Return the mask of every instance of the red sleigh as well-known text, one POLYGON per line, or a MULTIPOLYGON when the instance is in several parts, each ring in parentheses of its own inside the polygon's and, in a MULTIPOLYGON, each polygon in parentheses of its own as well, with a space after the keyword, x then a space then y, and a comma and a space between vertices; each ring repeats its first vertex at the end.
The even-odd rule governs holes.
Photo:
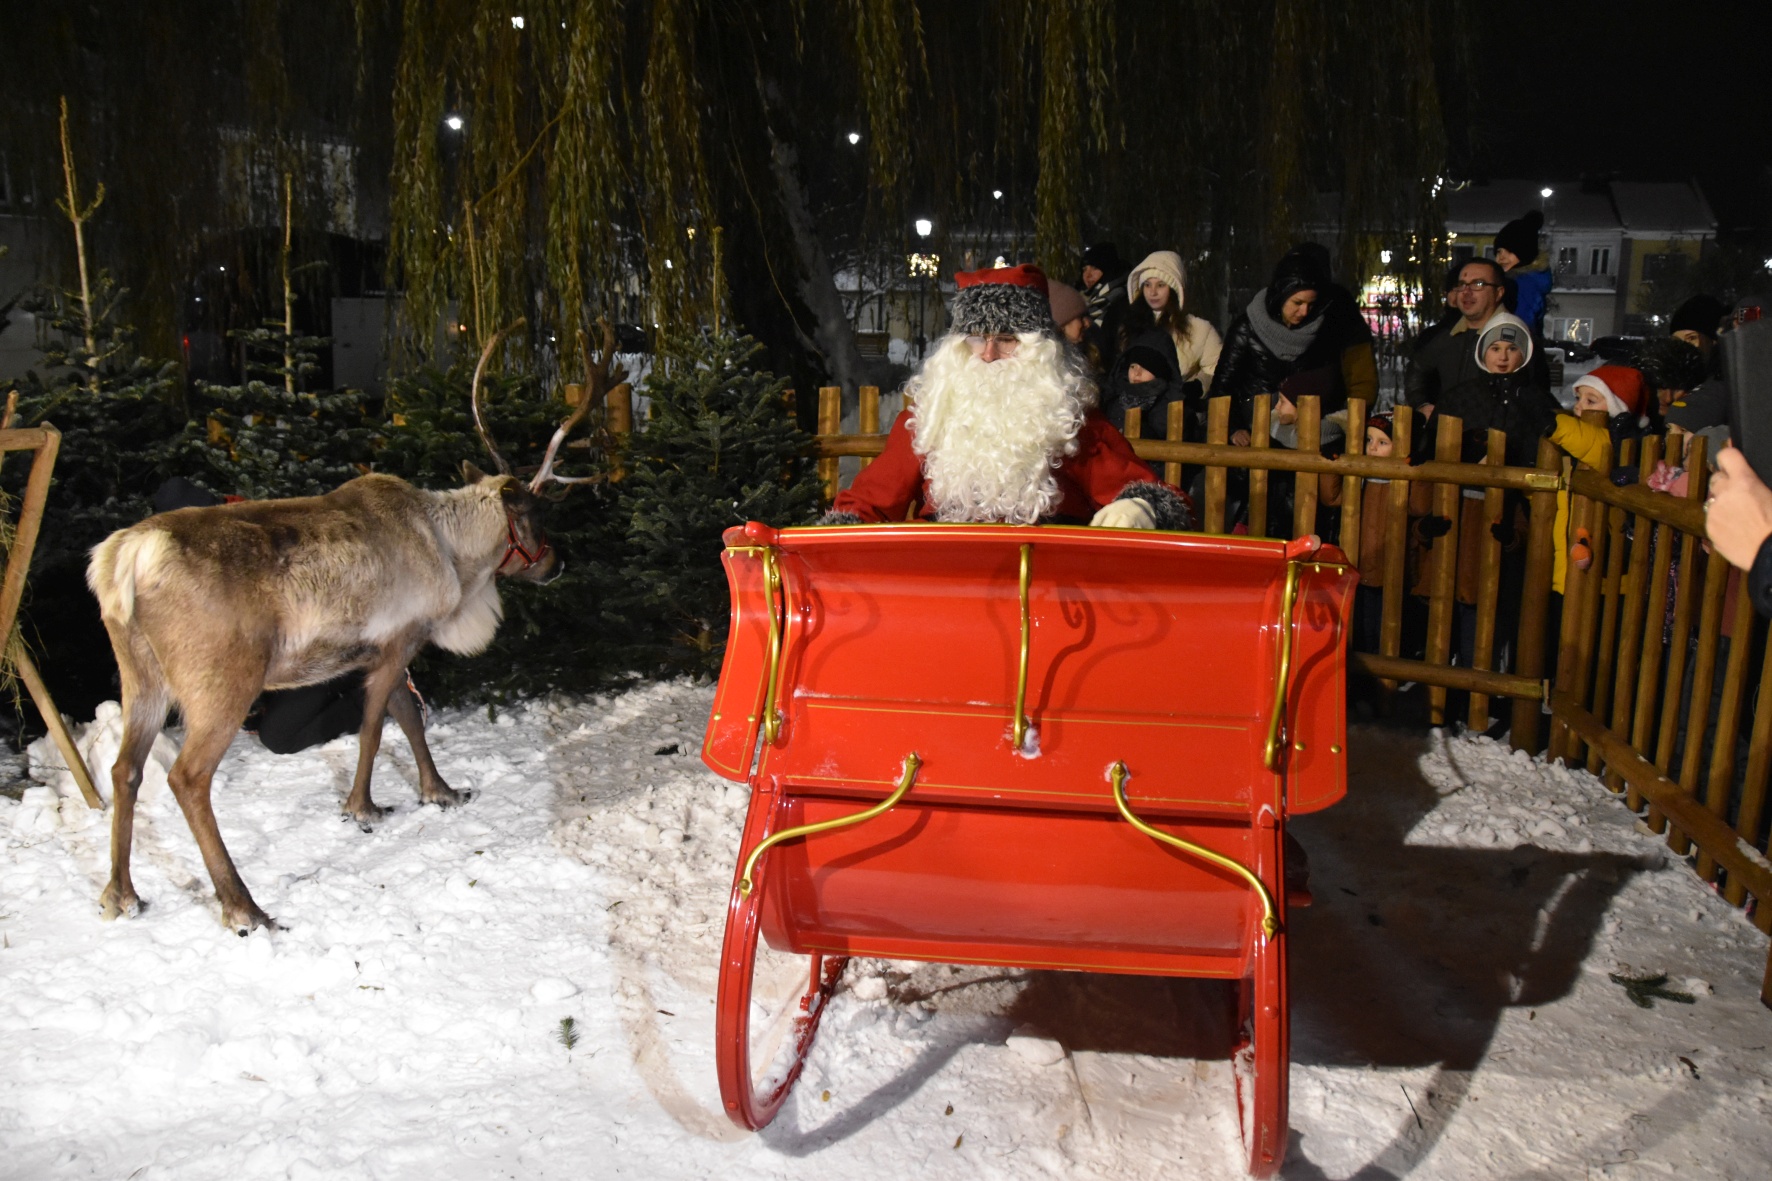
POLYGON ((1243 1039, 1233 1060, 1250 1173, 1274 1174, 1286 1145, 1289 1054, 1284 829, 1288 815, 1324 808, 1345 794, 1345 631, 1356 576, 1340 553, 1315 542, 1058 527, 895 525, 776 530, 754 523, 726 533, 733 622, 702 758, 716 773, 751 784, 751 798, 725 930, 717 1000, 719 1082, 728 1116, 750 1130, 768 1124, 792 1087, 847 956, 984 964, 1238 980, 1243 1039), (758 1083, 750 1055, 751 994, 759 934, 774 949, 811 957, 788 1064, 758 1083))

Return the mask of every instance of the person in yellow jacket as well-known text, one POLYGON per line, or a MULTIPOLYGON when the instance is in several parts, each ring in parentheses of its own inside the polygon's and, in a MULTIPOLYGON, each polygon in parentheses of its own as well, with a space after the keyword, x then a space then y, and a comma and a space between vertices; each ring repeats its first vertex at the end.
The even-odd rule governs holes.
MULTIPOLYGON (((1574 386, 1577 396, 1573 414, 1558 414, 1550 439, 1578 463, 1591 469, 1604 470, 1623 440, 1641 435, 1645 390, 1641 373, 1627 366, 1605 365, 1575 380, 1574 386), (1608 421, 1604 426, 1584 420, 1580 415, 1595 410, 1605 413, 1608 421)), ((1568 490, 1557 492, 1557 510, 1553 535, 1555 539, 1552 588, 1559 597, 1563 593, 1570 563, 1584 570, 1592 560, 1592 543, 1583 528, 1570 535, 1568 490)))

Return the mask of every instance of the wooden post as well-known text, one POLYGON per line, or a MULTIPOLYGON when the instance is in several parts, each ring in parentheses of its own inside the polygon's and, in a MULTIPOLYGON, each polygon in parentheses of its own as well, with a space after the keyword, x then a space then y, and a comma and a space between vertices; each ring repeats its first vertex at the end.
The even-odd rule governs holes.
MULTIPOLYGON (((1713 550, 1706 561, 1690 705, 1682 724, 1684 732, 1684 748, 1678 782, 1688 794, 1697 795, 1705 735, 1710 718, 1724 595, 1730 566, 1721 554, 1713 550)), ((1685 855, 1690 847, 1686 834, 1672 829, 1667 842, 1676 854, 1685 855)))
MULTIPOLYGON (((1658 525, 1654 531, 1655 554, 1652 561, 1641 660, 1636 691, 1636 710, 1633 718, 1630 745, 1638 751, 1647 752, 1655 720, 1658 684, 1664 651, 1661 636, 1667 601, 1669 576, 1677 531, 1667 525, 1658 525)), ((1634 812, 1643 807, 1643 795, 1632 786, 1627 793, 1627 805, 1634 812)))
MULTIPOLYGON (((1248 487, 1249 491, 1247 511, 1249 536, 1267 537, 1268 515, 1269 472, 1262 469, 1250 469, 1248 487)), ((1250 447, 1258 449, 1267 449, 1271 444, 1271 412, 1272 396, 1258 393, 1252 400, 1252 421, 1250 447)))
MULTIPOLYGON (((1697 572, 1700 539, 1695 535, 1680 533, 1680 568, 1677 578, 1672 631, 1663 686, 1662 711, 1653 762, 1664 772, 1669 769, 1680 723, 1680 693, 1687 664, 1686 655, 1700 582, 1697 572)), ((1688 474, 1688 500, 1702 503, 1708 482, 1708 472, 1704 463, 1705 440, 1700 435, 1687 439, 1684 460, 1688 474)), ((1645 820, 1653 832, 1665 831, 1665 817, 1659 809, 1651 805, 1645 820)))
MULTIPOLYGON (((1448 522, 1449 531, 1434 541, 1430 559, 1429 614, 1426 656, 1428 663, 1443 667, 1449 665, 1461 508, 1461 488, 1455 484, 1436 484, 1433 490, 1433 512, 1448 522)), ((1454 416, 1437 414, 1431 419, 1436 429, 1436 458, 1442 462, 1459 462, 1462 441, 1462 421, 1454 416)), ((1443 686, 1429 686, 1429 720, 1432 725, 1444 725, 1448 690, 1443 686)))
MULTIPOLYGON (((1175 441, 1182 441, 1185 432, 1186 410, 1186 403, 1178 400, 1167 406, 1166 438, 1175 441)), ((1164 467, 1164 479, 1170 486, 1179 488, 1182 480, 1182 464, 1178 461, 1168 461, 1164 467)))
MULTIPOLYGON (((1746 687, 1746 675, 1754 621, 1754 609, 1742 575, 1737 571, 1729 570, 1725 579, 1738 581, 1736 609, 1732 621, 1730 650, 1725 672, 1705 797, 1706 807, 1720 819, 1725 819, 1735 763, 1735 752, 1741 724, 1741 709, 1746 687)), ((1717 875, 1717 863, 1711 854, 1701 851, 1696 868, 1702 879, 1714 882, 1717 875)), ((1689 730, 1688 742, 1693 741, 1689 730)))
MULTIPOLYGON (((1772 644, 1768 642, 1762 662, 1759 683, 1762 687, 1755 707, 1741 800, 1738 808, 1735 831, 1750 847, 1758 840, 1768 789, 1768 774, 1772 769, 1772 693, 1764 689, 1772 684, 1772 644)), ((1733 906, 1742 906, 1747 896, 1744 885, 1732 875, 1723 890, 1724 898, 1733 906)), ((1742 598, 1749 598, 1744 587, 1742 598)))
POLYGON ((90 773, 46 685, 20 639, 15 634, 8 648, 6 657, 16 671, 43 719, 49 733, 90 809, 103 810, 104 802, 96 790, 90 773))
MULTIPOLYGON (((1600 593, 1602 606, 1597 644, 1597 664, 1594 676, 1591 711, 1597 717, 1605 717, 1612 701, 1618 632, 1622 603, 1622 585, 1627 546, 1624 509, 1609 506, 1605 509, 1608 525, 1605 571, 1600 593)), ((1600 752, 1590 744, 1587 757, 1587 770, 1594 775, 1601 771, 1600 752)), ((1624 452, 1619 458, 1621 464, 1627 465, 1634 460, 1634 440, 1626 440, 1624 452)))
MULTIPOLYGON (((1318 473, 1300 471, 1295 474, 1293 537, 1303 537, 1315 532, 1318 500, 1319 478, 1318 473)), ((1320 398, 1316 394, 1299 397, 1297 404, 1298 451, 1308 454, 1320 454, 1321 448, 1320 428, 1321 424, 1320 398)))
MULTIPOLYGON (((1587 501, 1586 527, 1590 540, 1592 562, 1580 581, 1579 592, 1565 603, 1566 611, 1574 609, 1576 626, 1574 632, 1575 657, 1572 695, 1588 708, 1594 682, 1595 650, 1599 619, 1599 597, 1603 584, 1607 558, 1606 517, 1609 507, 1603 499, 1591 499, 1587 501)), ((1571 729, 1565 732, 1564 759, 1571 764, 1581 755, 1582 738, 1571 729)), ((1610 471, 1610 440, 1602 450, 1601 471, 1610 471)))
POLYGON ((1128 408, 1125 412, 1123 433, 1125 438, 1136 444, 1142 435, 1142 410, 1137 408, 1128 408))
MULTIPOLYGON (((1468 544, 1480 545, 1481 559, 1476 609, 1477 615, 1473 652, 1470 656, 1471 668, 1480 671, 1493 671, 1493 655, 1499 596, 1501 545, 1493 533, 1506 508, 1506 493, 1500 489, 1488 489, 1485 495, 1483 517, 1485 528, 1479 537, 1469 539, 1468 544)), ((1466 721, 1470 729, 1480 733, 1489 727, 1489 696, 1472 692, 1466 721)), ((1487 437, 1486 461, 1493 466, 1504 466, 1506 437, 1502 432, 1491 429, 1487 437)))
MULTIPOLYGON (((820 387, 818 396, 817 434, 822 438, 839 436, 841 432, 841 387, 820 387)), ((840 479, 840 459, 830 458, 817 461, 817 474, 823 486, 824 498, 828 505, 838 495, 840 479)))
MULTIPOLYGON (((1549 601, 1554 573, 1554 549, 1563 542, 1554 535, 1558 495, 1554 490, 1530 493, 1527 553, 1515 663, 1515 674, 1540 681, 1545 675, 1549 601)), ((1515 749, 1537 754, 1542 712, 1538 701, 1517 698, 1513 704, 1509 743, 1515 749)), ((1560 450, 1548 438, 1540 441, 1536 467, 1547 474, 1561 469, 1560 450)))
MULTIPOLYGON (((1628 734, 1633 716, 1640 658, 1644 640, 1644 625, 1654 524, 1647 516, 1635 514, 1629 565, 1624 582, 1619 630, 1619 651, 1613 678, 1616 687, 1610 727, 1616 734, 1628 734)), ((1643 440, 1638 463, 1639 481, 1645 484, 1659 455, 1659 440, 1651 437, 1643 440)), ((1624 790, 1624 778, 1610 767, 1604 780, 1613 792, 1624 790)))
MULTIPOLYGON (((1409 526, 1410 481, 1404 477, 1392 480, 1385 491, 1388 501, 1386 518, 1385 561, 1380 631, 1380 655, 1396 658, 1400 653, 1403 601, 1409 589, 1406 584, 1409 526)), ((1393 416, 1393 455, 1407 457, 1411 447, 1412 414, 1408 407, 1397 407, 1393 416)), ((1395 682, 1384 682, 1386 692, 1396 689, 1395 682)))
MULTIPOLYGON (((859 433, 866 435, 877 435, 881 433, 880 410, 880 389, 876 386, 869 385, 859 387, 859 433)), ((871 464, 873 457, 863 456, 860 464, 864 468, 871 464)))
MULTIPOLYGON (((1206 533, 1221 534, 1225 532, 1227 473, 1223 466, 1207 468, 1205 482, 1205 505, 1203 522, 1206 533)), ((1208 400, 1207 443, 1223 445, 1228 442, 1230 402, 1229 397, 1216 397, 1208 400)))
MULTIPOLYGON (((1360 557, 1363 479, 1356 476, 1343 476, 1341 499, 1341 517, 1340 544, 1344 553, 1357 565, 1360 557)), ((1348 404, 1348 432, 1346 456, 1361 456, 1364 452, 1366 421, 1366 402, 1362 399, 1351 399, 1348 404)))

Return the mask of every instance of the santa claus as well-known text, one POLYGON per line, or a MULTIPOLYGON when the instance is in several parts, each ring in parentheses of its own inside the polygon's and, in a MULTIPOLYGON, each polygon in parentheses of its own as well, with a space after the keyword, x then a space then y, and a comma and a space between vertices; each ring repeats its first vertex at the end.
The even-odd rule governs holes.
POLYGON ((823 523, 897 522, 915 517, 943 522, 1084 524, 1135 529, 1187 529, 1192 523, 1191 504, 1182 493, 1156 480, 1119 431, 1096 409, 1097 389, 1079 352, 1055 333, 1045 275, 1035 266, 1019 266, 957 274, 950 328, 906 387, 909 406, 894 422, 882 454, 838 496, 823 523))

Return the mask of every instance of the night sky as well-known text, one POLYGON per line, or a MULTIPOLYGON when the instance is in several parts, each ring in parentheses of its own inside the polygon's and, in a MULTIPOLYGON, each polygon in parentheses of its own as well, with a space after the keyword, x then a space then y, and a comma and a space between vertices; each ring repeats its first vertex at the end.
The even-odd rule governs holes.
POLYGON ((1471 63, 1477 78, 1477 107, 1470 119, 1469 155, 1462 153, 1454 129, 1454 167, 1464 164, 1470 175, 1570 180, 1584 177, 1658 180, 1697 176, 1724 228, 1772 230, 1772 4, 1757 0, 1723 4, 1555 3, 1497 0, 1478 6, 1476 20, 1483 46, 1471 63))

